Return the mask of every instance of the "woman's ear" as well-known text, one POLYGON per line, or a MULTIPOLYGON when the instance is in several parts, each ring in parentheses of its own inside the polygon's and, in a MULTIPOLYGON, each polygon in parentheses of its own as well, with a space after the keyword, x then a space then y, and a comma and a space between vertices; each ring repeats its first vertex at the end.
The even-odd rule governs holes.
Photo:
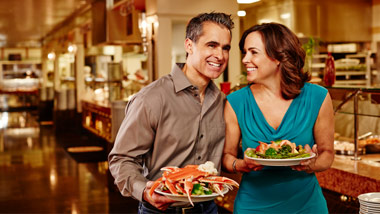
POLYGON ((184 46, 185 50, 188 54, 192 54, 193 42, 191 39, 187 38, 186 39, 184 42, 184 46))

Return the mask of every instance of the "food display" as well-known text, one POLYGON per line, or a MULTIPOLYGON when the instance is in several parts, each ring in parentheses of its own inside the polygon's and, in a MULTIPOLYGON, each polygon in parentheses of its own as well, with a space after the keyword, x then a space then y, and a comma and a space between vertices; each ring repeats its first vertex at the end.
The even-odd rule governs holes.
POLYGON ((259 141, 260 145, 258 146, 254 149, 251 148, 246 150, 245 155, 252 158, 256 158, 261 159, 259 158, 268 159, 293 159, 309 157, 311 156, 310 153, 306 152, 302 145, 300 145, 296 146, 296 144, 291 142, 288 140, 276 140, 278 141, 273 141, 269 144, 262 142, 259 141))
POLYGON ((380 136, 376 135, 372 136, 367 139, 366 140, 366 146, 365 144, 366 153, 370 154, 371 153, 380 153, 380 136))
POLYGON ((208 161, 204 164, 198 165, 188 165, 183 168, 175 167, 165 167, 161 169, 163 173, 162 177, 156 180, 150 190, 149 195, 152 196, 154 192, 156 192, 168 196, 175 196, 171 199, 182 201, 185 197, 194 207, 193 200, 197 202, 202 201, 211 200, 220 195, 223 197, 228 190, 234 188, 231 186, 239 187, 239 184, 235 181, 227 177, 217 176, 217 171, 214 166, 213 162, 208 161))

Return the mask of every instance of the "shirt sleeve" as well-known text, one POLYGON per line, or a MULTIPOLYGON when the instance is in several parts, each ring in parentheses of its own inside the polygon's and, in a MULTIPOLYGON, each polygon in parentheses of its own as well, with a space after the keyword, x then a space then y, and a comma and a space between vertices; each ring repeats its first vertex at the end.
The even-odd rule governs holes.
POLYGON ((120 127, 112 149, 108 157, 109 163, 109 169, 115 180, 115 183, 123 196, 131 196, 140 201, 143 199, 143 191, 148 180, 143 176, 143 157, 151 148, 154 140, 155 126, 155 121, 151 111, 147 102, 144 102, 144 95, 138 94, 127 103, 125 117, 120 127))

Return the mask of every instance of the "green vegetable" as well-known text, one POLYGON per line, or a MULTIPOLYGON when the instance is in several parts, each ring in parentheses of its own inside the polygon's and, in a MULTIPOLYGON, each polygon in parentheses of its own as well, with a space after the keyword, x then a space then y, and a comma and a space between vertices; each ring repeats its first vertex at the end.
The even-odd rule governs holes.
POLYGON ((290 152, 291 153, 292 150, 290 145, 283 145, 279 150, 278 152, 283 156, 287 156, 290 152))
POLYGON ((207 195, 211 195, 213 192, 211 189, 205 190, 204 188, 204 194, 207 195))
POLYGON ((191 194, 194 195, 203 195, 204 193, 202 185, 201 185, 198 183, 193 185, 193 189, 191 194))
POLYGON ((254 157, 254 158, 258 156, 256 155, 254 150, 250 149, 246 151, 246 155, 249 157, 254 157))
POLYGON ((266 150, 265 155, 266 156, 270 158, 276 158, 277 154, 277 152, 274 148, 270 148, 266 150))

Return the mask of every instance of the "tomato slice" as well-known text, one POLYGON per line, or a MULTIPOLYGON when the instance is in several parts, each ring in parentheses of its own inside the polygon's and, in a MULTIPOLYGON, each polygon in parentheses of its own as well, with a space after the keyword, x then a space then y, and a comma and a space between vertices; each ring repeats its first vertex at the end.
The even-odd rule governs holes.
POLYGON ((260 145, 256 147, 256 151, 257 153, 260 149, 260 146, 262 145, 260 145))

